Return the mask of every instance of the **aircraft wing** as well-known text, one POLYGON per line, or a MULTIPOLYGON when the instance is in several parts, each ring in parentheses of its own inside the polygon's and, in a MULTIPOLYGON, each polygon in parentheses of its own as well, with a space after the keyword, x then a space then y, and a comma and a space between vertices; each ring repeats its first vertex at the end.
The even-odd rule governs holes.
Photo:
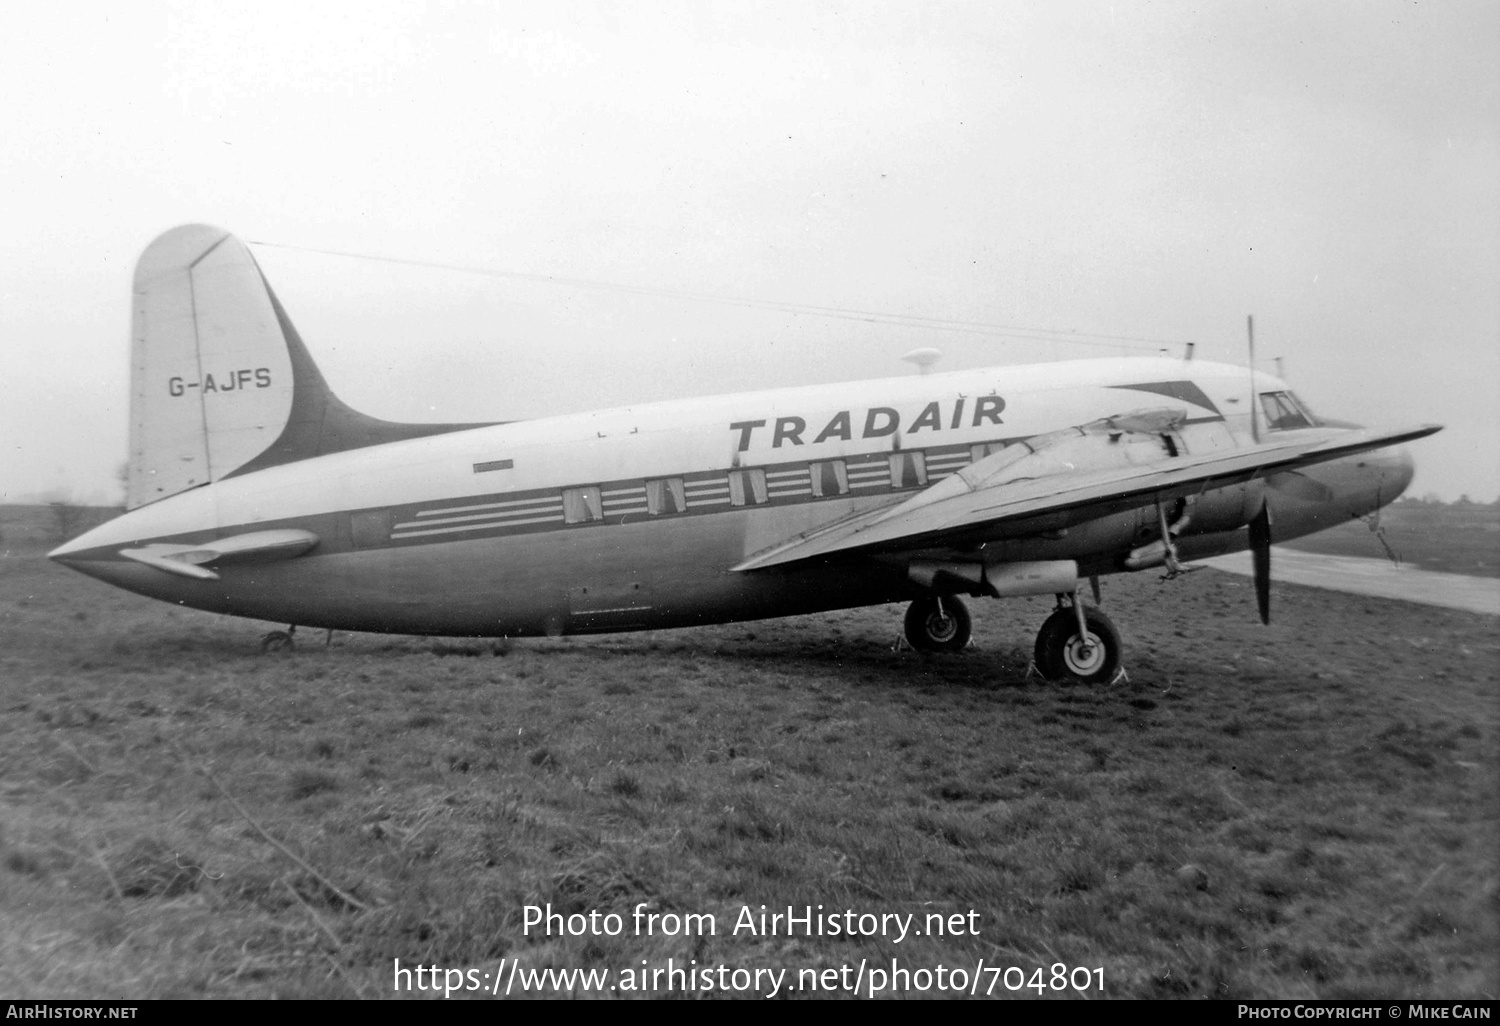
POLYGON ((986 483, 986 464, 1005 458, 1005 452, 994 454, 901 503, 833 522, 756 554, 731 569, 749 571, 832 556, 906 551, 982 541, 987 537, 1014 536, 1060 529, 1133 508, 1189 496, 1206 489, 1235 485, 1272 471, 1286 471, 1420 438, 1440 430, 1436 424, 1396 431, 1364 429, 1291 433, 1283 440, 1247 448, 1162 459, 1148 464, 1125 465, 986 483))

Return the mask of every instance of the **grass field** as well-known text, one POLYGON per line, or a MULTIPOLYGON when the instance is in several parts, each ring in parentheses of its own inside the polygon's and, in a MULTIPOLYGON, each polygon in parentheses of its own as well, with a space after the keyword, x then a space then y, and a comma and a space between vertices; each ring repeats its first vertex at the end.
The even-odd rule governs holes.
MULTIPOLYGON (((1423 570, 1500 578, 1500 506, 1446 506, 1401 502, 1382 509, 1378 524, 1389 546, 1402 562, 1423 570)), ((1379 559, 1388 557, 1380 541, 1365 522, 1350 521, 1344 525, 1285 543, 1290 548, 1323 554, 1379 559)))
POLYGON ((1257 624, 1249 581, 1208 570, 1162 585, 1150 574, 1105 581, 1105 603, 1125 634, 1130 682, 1102 688, 1062 687, 1026 679, 1029 643, 1049 604, 1040 600, 974 603, 977 648, 954 658, 895 651, 899 607, 673 632, 508 643, 311 634, 292 655, 260 656, 257 625, 152 603, 73 574, 30 552, 0 559, 0 993, 13 997, 391 996, 394 962, 490 972, 499 967, 633 969, 681 964, 798 970, 867 965, 1098 968, 1106 996, 1496 996, 1500 911, 1500 634, 1493 618, 1277 585, 1272 627, 1257 624), (978 935, 889 939, 731 935, 741 908, 818 905, 867 913, 977 913, 978 935), (550 904, 556 912, 620 912, 625 936, 546 937, 524 931, 524 906, 550 904), (643 901, 656 913, 715 913, 719 932, 710 937, 631 936, 629 912, 643 901))

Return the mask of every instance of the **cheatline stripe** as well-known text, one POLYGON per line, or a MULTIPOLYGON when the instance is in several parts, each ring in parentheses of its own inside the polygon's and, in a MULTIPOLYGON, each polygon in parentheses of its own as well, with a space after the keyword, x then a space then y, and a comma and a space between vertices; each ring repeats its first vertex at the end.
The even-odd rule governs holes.
POLYGON ((544 523, 559 523, 559 516, 551 516, 517 520, 501 521, 452 527, 446 527, 412 531, 393 532, 391 536, 393 540, 422 536, 458 532, 483 530, 544 523))
MULTIPOLYGON (((519 499, 418 510, 407 515, 424 519, 404 521, 393 525, 391 538, 408 538, 422 535, 459 532, 556 522, 563 518, 560 498, 554 494, 519 499)), ((867 489, 889 485, 899 490, 903 487, 889 481, 889 456, 885 454, 844 459, 849 489, 867 489)), ((768 499, 813 495, 808 467, 765 471, 768 499)), ((730 503, 729 479, 716 477, 685 482, 686 507, 720 506, 730 503)), ((612 516, 648 512, 643 504, 646 488, 642 485, 601 490, 602 504, 612 516)), ((971 451, 955 450, 923 455, 929 483, 953 474, 975 462, 971 451)))
POLYGON ((554 517, 559 516, 562 511, 561 503, 555 503, 550 507, 542 507, 534 509, 518 510, 500 513, 476 514, 421 521, 408 521, 393 525, 393 530, 403 530, 409 528, 427 527, 436 524, 448 524, 475 521, 485 521, 495 524, 506 525, 521 522, 514 518, 543 513, 547 513, 554 517))
POLYGON ((558 502, 557 496, 538 496, 536 497, 509 501, 440 508, 417 511, 414 515, 419 517, 426 516, 441 516, 449 514, 483 510, 501 510, 549 502, 558 502))

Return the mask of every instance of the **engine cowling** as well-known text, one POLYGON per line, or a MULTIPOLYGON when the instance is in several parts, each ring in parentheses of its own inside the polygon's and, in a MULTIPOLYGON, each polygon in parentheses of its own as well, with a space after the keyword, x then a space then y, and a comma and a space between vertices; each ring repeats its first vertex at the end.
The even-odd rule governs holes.
MULTIPOLYGON (((1234 441, 1221 423, 1188 425, 1183 408, 1147 409, 1092 422, 1017 443, 959 472, 973 488, 1003 488, 1005 484, 1057 475, 1074 475, 1124 467, 1161 464, 1184 454, 1234 446, 1234 441)), ((984 541, 985 563, 1076 559, 1087 563, 1089 573, 1105 569, 1135 569, 1163 562, 1160 512, 1152 505, 1127 509, 1082 523, 1069 523, 1067 513, 1043 514, 1008 523, 984 541)), ((1259 481, 1211 490, 1169 502, 1164 511, 1172 538, 1222 533, 1244 527, 1260 508, 1263 485, 1259 481)))

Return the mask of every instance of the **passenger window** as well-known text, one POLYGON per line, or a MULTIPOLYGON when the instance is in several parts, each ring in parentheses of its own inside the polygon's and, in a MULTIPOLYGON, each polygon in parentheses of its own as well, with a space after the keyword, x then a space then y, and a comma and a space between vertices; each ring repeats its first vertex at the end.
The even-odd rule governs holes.
POLYGON ((586 486, 575 488, 564 489, 562 495, 565 522, 571 524, 603 520, 601 492, 599 486, 586 486))
POLYGON ((733 506, 757 505, 766 503, 768 499, 767 481, 764 469, 731 470, 728 475, 730 494, 730 501, 733 506))
POLYGON ((648 513, 653 515, 679 513, 686 511, 686 503, 684 479, 680 478, 651 479, 645 481, 648 513))
POLYGON ((924 452, 899 452, 889 455, 891 488, 902 489, 925 486, 928 482, 924 452))
POLYGON ((845 461, 841 460, 813 462, 808 468, 813 495, 821 497, 846 494, 849 490, 848 477, 845 461))

